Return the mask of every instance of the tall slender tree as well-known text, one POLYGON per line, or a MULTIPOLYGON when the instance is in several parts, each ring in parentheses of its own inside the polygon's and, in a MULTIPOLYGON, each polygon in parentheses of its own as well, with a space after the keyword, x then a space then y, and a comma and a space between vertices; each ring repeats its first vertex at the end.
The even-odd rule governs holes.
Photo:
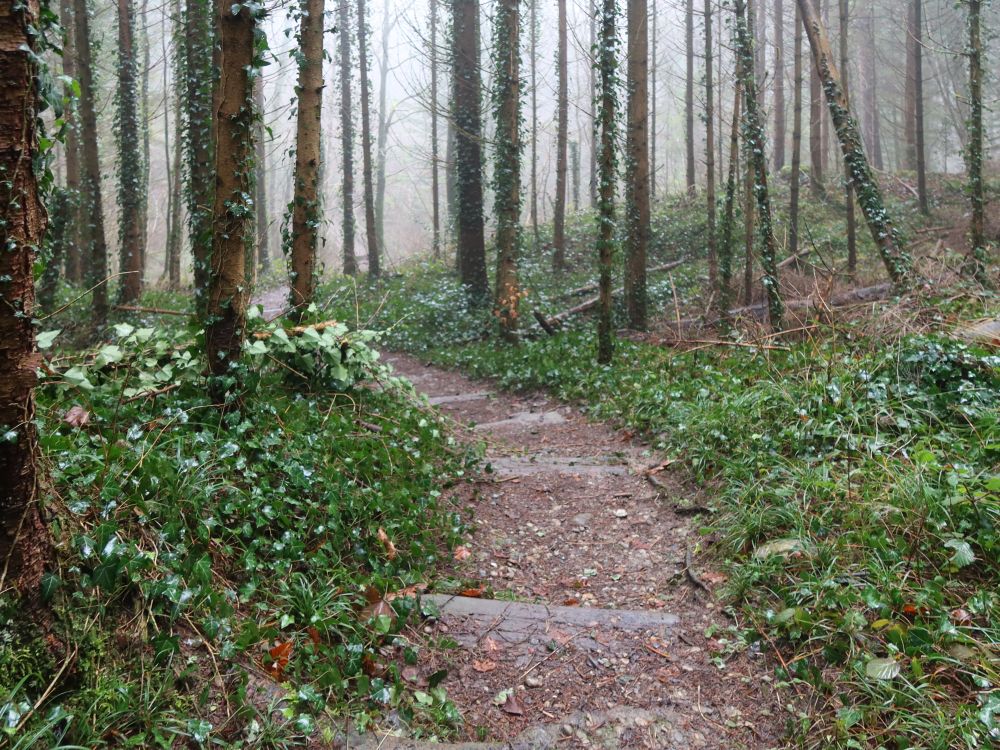
POLYGON ((775 173, 779 173, 785 168, 786 154, 786 122, 784 42, 784 5, 783 0, 774 0, 773 13, 774 34, 773 85, 773 161, 775 173))
POLYGON ((599 281, 598 344, 597 360, 599 364, 610 364, 614 350, 612 323, 612 267, 613 263, 615 211, 614 199, 617 165, 616 146, 616 103, 618 49, 616 0, 602 0, 600 8, 599 35, 595 65, 599 86, 599 96, 596 101, 597 115, 596 125, 599 136, 599 171, 598 236, 597 242, 599 281))
POLYGON ((538 150, 538 92, 537 87, 538 23, 537 12, 538 0, 528 0, 529 14, 529 42, 528 46, 529 62, 530 114, 530 189, 529 198, 530 220, 534 250, 538 249, 540 240, 539 227, 539 195, 537 154, 538 150))
POLYGON ((812 62, 810 82, 810 119, 809 136, 810 158, 810 170, 809 174, 811 191, 814 198, 819 199, 825 199, 824 168, 823 154, 825 145, 823 130, 823 93, 820 75, 815 63, 812 62))
POLYGON ((829 108, 844 158, 851 171, 859 203, 880 256, 893 283, 901 287, 908 282, 911 269, 911 260, 891 219, 885 206, 880 187, 866 157, 857 124, 850 111, 849 104, 843 92, 839 72, 834 61, 827 32, 811 0, 797 0, 812 53, 814 67, 821 77, 829 108))
POLYGON ((650 153, 650 200, 655 202, 657 182, 657 110, 658 38, 657 34, 658 12, 658 5, 654 0, 650 16, 650 67, 649 71, 650 85, 649 105, 650 113, 649 137, 650 153))
POLYGON ((792 156, 790 182, 789 241, 789 256, 794 257, 799 253, 799 233, 801 176, 803 96, 802 91, 804 81, 803 58, 803 34, 801 14, 796 4, 795 13, 793 64, 793 113, 792 156))
MULTIPOLYGON (((913 24, 914 86, 915 106, 914 110, 915 152, 915 166, 917 173, 918 204, 920 212, 926 216, 930 213, 928 194, 927 189, 925 135, 925 114, 923 62, 923 0, 913 0, 913 24)), ((842 62, 842 74, 845 80, 845 97, 846 95, 846 69, 842 62)))
POLYGON ((373 144, 370 109, 371 99, 369 77, 370 62, 368 51, 368 33, 367 4, 366 0, 358 0, 357 6, 358 16, 358 32, 360 91, 363 198, 366 234, 368 273, 371 278, 378 278, 381 274, 379 245, 375 217, 373 167, 373 144))
POLYGON ((81 144, 83 158, 81 181, 82 193, 81 204, 83 208, 80 215, 87 218, 87 225, 84 230, 87 241, 88 283, 93 287, 92 298, 92 328, 95 335, 106 324, 108 312, 108 300, 107 289, 108 263, 101 191, 101 173, 98 146, 94 79, 90 41, 90 23, 86 0, 75 0, 74 10, 75 36, 77 54, 80 95, 79 107, 81 144))
POLYGON ((686 0, 685 19, 685 38, 686 60, 685 91, 685 142, 686 186, 689 195, 694 195, 696 191, 695 135, 694 130, 695 125, 694 102, 695 51, 694 46, 694 0, 686 0))
POLYGON ((294 318, 300 318, 303 311, 315 298, 317 252, 321 222, 320 173, 322 126, 323 56, 323 40, 325 16, 324 0, 302 0, 299 10, 300 14, 298 68, 296 138, 292 204, 290 208, 292 219, 292 235, 290 253, 290 304, 294 318))
POLYGON ((389 42, 395 20, 388 5, 384 8, 381 35, 381 50, 379 58, 379 104, 377 110, 376 157, 375 174, 375 192, 374 209, 376 228, 376 238, 380 255, 385 255, 385 201, 387 178, 388 137, 394 113, 388 108, 388 77, 390 69, 389 52, 389 42))
POLYGON ((118 0, 118 64, 116 128, 119 180, 118 186, 120 267, 121 279, 119 299, 125 304, 134 304, 140 297, 142 286, 144 233, 142 223, 142 196, 145 191, 143 159, 139 119, 137 81, 138 68, 136 56, 134 4, 132 0, 118 0))
POLYGON ((967 144, 964 155, 967 173, 967 191, 970 199, 971 215, 969 234, 970 252, 967 270, 983 283, 988 282, 987 268, 988 254, 985 232, 985 191, 983 175, 984 137, 983 110, 983 79, 982 0, 967 0, 967 11, 969 91, 969 116, 967 124, 967 144))
POLYGON ((457 256, 459 275, 473 305, 481 304, 488 299, 488 280, 486 271, 481 152, 481 93, 479 26, 479 0, 453 0, 452 60, 454 104, 456 181, 455 198, 457 205, 457 256))
POLYGON ((706 129, 706 193, 707 215, 707 245, 709 269, 709 288, 714 291, 718 283, 718 271, 716 221, 715 149, 714 114, 714 98, 713 61, 714 57, 712 32, 713 22, 713 0, 704 0, 704 38, 706 67, 704 80, 705 90, 705 107, 704 118, 706 129))
POLYGON ((629 0, 627 6, 627 126, 626 134, 627 174, 625 185, 626 221, 625 298, 630 328, 644 330, 648 324, 647 283, 647 261, 650 221, 648 115, 648 12, 646 0, 629 0))
POLYGON ((878 87, 878 68, 875 26, 875 5, 873 1, 865 17, 865 42, 862 46, 862 63, 864 70, 864 99, 863 128, 865 141, 875 169, 880 170, 884 168, 881 133, 881 118, 879 109, 880 93, 878 87))
POLYGON ((182 162, 183 158, 182 113, 183 99, 180 87, 175 85, 174 92, 169 91, 168 38, 172 36, 174 43, 173 69, 176 83, 183 73, 183 54, 179 46, 183 38, 183 22, 179 0, 172 0, 170 7, 172 19, 171 36, 164 32, 162 39, 164 107, 164 160, 167 167, 168 188, 167 231, 163 277, 169 290, 178 290, 181 282, 182 222, 182 162), (173 113, 173 130, 170 119, 171 109, 173 113))
MULTIPOLYGON (((845 175, 846 234, 848 254, 848 274, 852 279, 856 275, 857 265, 857 233, 853 182, 850 168, 845 164, 844 170, 845 175)), ((839 33, 840 63, 842 74, 842 82, 845 98, 849 101, 850 97, 849 90, 848 65, 849 43, 849 25, 850 17, 849 0, 839 0, 839 33)))
POLYGON ((355 251, 354 182, 354 131, 352 113, 353 104, 351 90, 351 78, 352 72, 350 22, 350 0, 340 0, 338 29, 339 33, 341 148, 342 156, 342 270, 347 275, 355 275, 359 271, 355 251))
MULTIPOLYGON (((84 262, 80 249, 86 239, 82 228, 86 223, 80 211, 81 199, 80 128, 78 112, 78 100, 72 83, 65 83, 64 88, 64 120, 66 124, 64 149, 65 157, 65 184, 67 196, 67 224, 65 266, 67 279, 74 283, 82 283, 84 262)), ((64 31, 62 62, 63 75, 71 82, 77 80, 77 59, 72 0, 59 0, 60 25, 64 31)))
POLYGON ((725 317, 728 313, 733 298, 732 281, 733 271, 736 192, 739 173, 739 153, 741 109, 741 95, 739 66, 741 58, 737 57, 736 63, 737 69, 734 84, 734 95, 732 119, 729 142, 729 161, 722 221, 718 235, 719 277, 718 295, 719 307, 725 317))
POLYGON ((736 14, 735 47, 742 60, 741 68, 745 105, 744 135, 748 164, 753 170, 758 225, 761 243, 761 264, 763 271, 763 283, 767 297, 770 326, 777 332, 782 329, 784 308, 779 285, 777 258, 777 243, 774 235, 769 194, 765 145, 765 131, 759 108, 759 97, 753 62, 753 16, 752 7, 748 8, 746 0, 734 0, 736 14))
MULTIPOLYGON (((557 94, 557 130, 556 177, 553 224, 553 264, 556 271, 562 271, 566 265, 566 252, 565 221, 567 194, 568 98, 567 0, 557 0, 558 9, 557 30, 557 73, 558 77, 557 94)), ((578 193, 573 195, 578 202, 578 193)))
POLYGON ((588 0, 589 16, 589 52, 588 56, 589 92, 589 121, 592 125, 590 136, 590 170, 589 174, 590 204, 591 209, 598 209, 598 184, 599 180, 598 147, 598 121, 597 108, 598 90, 597 57, 599 53, 598 44, 598 26, 602 0, 588 0))
POLYGON ((40 156, 37 139, 38 96, 36 92, 37 29, 42 25, 40 0, 28 0, 16 3, 4 3, 0 11, 0 80, 4 81, 6 106, 0 107, 0 248, 0 375, 0 463, 0 584, 13 589, 29 612, 41 604, 40 583, 52 550, 43 513, 33 391, 41 358, 37 353, 35 340, 33 264, 36 250, 44 239, 46 218, 33 165, 40 156))
POLYGON ((438 89, 438 15, 439 5, 438 0, 430 0, 430 57, 429 61, 430 71, 430 100, 431 134, 431 181, 432 203, 432 254, 435 259, 440 259, 442 253, 439 172, 439 148, 438 115, 439 98, 438 89))
POLYGON ((234 6, 224 0, 216 0, 216 24, 219 47, 219 76, 213 98, 216 102, 214 131, 216 135, 214 171, 217 177, 213 210, 211 267, 206 315, 206 349, 214 397, 221 402, 232 389, 227 379, 239 359, 244 336, 248 290, 246 269, 247 249, 252 236, 253 138, 255 119, 253 100, 253 84, 255 73, 255 38, 260 8, 249 4, 234 6))
POLYGON ((269 178, 267 161, 266 142, 264 80, 261 75, 255 80, 254 91, 255 106, 258 114, 255 138, 255 209, 256 263, 260 273, 268 273, 271 267, 270 230, 268 214, 268 182, 269 178))

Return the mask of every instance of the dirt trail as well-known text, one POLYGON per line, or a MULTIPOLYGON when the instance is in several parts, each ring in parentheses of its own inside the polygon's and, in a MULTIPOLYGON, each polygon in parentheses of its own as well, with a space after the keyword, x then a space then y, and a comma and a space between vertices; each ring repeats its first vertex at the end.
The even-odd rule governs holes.
MULTIPOLYGON (((456 421, 463 439, 487 443, 487 473, 462 488, 457 499, 474 526, 466 559, 455 563, 456 590, 479 587, 494 599, 437 595, 441 616, 413 635, 425 642, 420 665, 405 676, 419 686, 441 668, 448 671, 442 684, 465 718, 467 739, 490 743, 465 747, 779 748, 783 720, 767 660, 754 651, 724 657, 725 627, 733 623, 686 572, 688 556, 709 589, 723 580, 698 557, 698 519, 674 512, 692 494, 666 472, 659 473, 660 489, 645 479, 644 471, 658 462, 648 448, 545 397, 517 397, 400 354, 386 358, 439 408, 456 421)), ((417 746, 391 741, 381 747, 417 746)))

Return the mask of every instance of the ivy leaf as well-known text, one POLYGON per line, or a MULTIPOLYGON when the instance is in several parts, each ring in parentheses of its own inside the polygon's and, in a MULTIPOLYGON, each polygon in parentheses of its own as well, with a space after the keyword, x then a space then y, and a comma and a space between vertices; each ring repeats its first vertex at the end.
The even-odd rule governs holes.
POLYGON ((963 539, 950 539, 944 542, 945 547, 953 550, 951 562, 960 568, 965 567, 972 564, 976 559, 974 552, 970 544, 963 539))
POLYGON ((68 383, 81 389, 89 391, 94 389, 93 385, 89 380, 84 369, 75 366, 70 368, 63 373, 63 377, 68 383))
POLYGON ((876 658, 868 662, 865 669, 867 676, 873 679, 885 681, 892 680, 900 674, 901 670, 900 664, 894 659, 890 658, 876 658))
POLYGON ((36 337, 37 346, 41 350, 46 350, 51 347, 55 338, 61 333, 61 328, 53 331, 46 331, 38 333, 36 337))

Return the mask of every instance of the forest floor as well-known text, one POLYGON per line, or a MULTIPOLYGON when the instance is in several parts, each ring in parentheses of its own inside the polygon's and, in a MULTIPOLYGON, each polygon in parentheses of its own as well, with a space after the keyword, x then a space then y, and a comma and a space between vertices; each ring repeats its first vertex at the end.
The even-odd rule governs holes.
POLYGON ((458 499, 474 531, 466 546, 459 549, 452 577, 466 587, 453 596, 435 596, 442 615, 411 635, 425 643, 421 662, 403 675, 420 687, 446 669, 442 685, 464 716, 467 740, 503 742, 505 747, 763 748, 780 746, 784 711, 773 682, 773 664, 757 649, 727 655, 726 632, 732 624, 710 591, 725 578, 698 554, 697 498, 664 468, 647 446, 542 395, 518 397, 450 371, 429 367, 409 356, 393 354, 387 360, 456 423, 456 433, 462 440, 486 443, 486 473, 462 488, 458 499), (647 479, 651 469, 657 485, 647 479))

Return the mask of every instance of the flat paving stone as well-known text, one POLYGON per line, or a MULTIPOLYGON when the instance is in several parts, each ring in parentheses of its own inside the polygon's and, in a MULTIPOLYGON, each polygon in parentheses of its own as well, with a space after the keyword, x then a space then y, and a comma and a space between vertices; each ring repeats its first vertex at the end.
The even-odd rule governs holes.
POLYGON ((480 391, 482 392, 462 393, 451 395, 441 395, 428 398, 429 404, 436 406, 463 403, 488 399, 492 394, 486 391, 480 391))
POLYGON ((628 475, 628 467, 624 465, 589 461, 573 457, 546 456, 542 458, 501 456, 489 458, 489 463, 495 474, 506 476, 524 476, 546 474, 611 475, 628 475))
POLYGON ((513 427, 531 427, 545 425, 556 425, 565 424, 568 420, 560 411, 535 412, 525 411, 516 413, 505 419, 476 425, 475 430, 480 431, 513 427))

